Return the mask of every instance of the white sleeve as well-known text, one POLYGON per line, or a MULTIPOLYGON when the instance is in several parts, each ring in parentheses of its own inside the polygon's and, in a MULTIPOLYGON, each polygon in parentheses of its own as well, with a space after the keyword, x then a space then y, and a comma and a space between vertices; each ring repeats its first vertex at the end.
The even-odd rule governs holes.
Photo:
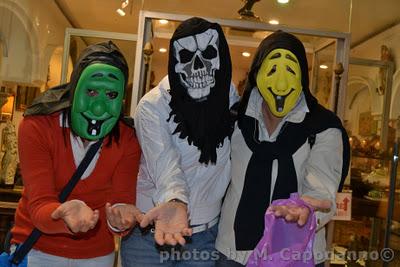
POLYGON ((172 141, 172 137, 168 127, 167 119, 169 114, 162 114, 162 112, 167 113, 167 111, 161 110, 163 106, 152 105, 148 102, 141 100, 137 107, 134 117, 136 133, 142 151, 142 155, 145 159, 146 168, 151 178, 155 185, 156 190, 153 196, 153 201, 155 205, 166 202, 176 198, 186 203, 189 201, 189 189, 183 172, 180 165, 181 158, 180 154, 177 150, 172 141))
POLYGON ((320 211, 315 212, 318 222, 317 231, 330 221, 336 211, 336 194, 338 189, 342 174, 343 152, 342 135, 340 130, 335 128, 330 128, 316 135, 315 143, 312 148, 310 154, 306 167, 306 173, 303 188, 303 194, 318 199, 329 199, 332 203, 332 208, 328 211, 324 212, 320 211))

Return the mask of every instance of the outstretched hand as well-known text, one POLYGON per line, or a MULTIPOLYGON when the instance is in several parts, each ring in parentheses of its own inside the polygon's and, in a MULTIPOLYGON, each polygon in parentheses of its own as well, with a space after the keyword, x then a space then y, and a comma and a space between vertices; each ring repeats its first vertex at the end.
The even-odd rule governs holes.
POLYGON ((75 233, 82 232, 86 232, 94 228, 99 218, 99 210, 93 210, 89 207, 82 201, 78 200, 71 200, 63 203, 51 214, 52 219, 56 220, 61 219, 63 220, 71 232, 75 233))
POLYGON ((187 205, 183 203, 177 202, 167 202, 155 207, 149 211, 143 216, 140 226, 144 228, 154 221, 155 225, 155 235, 154 235, 156 243, 160 245, 168 244, 169 245, 177 245, 177 243, 184 245, 185 241, 184 236, 191 236, 192 232, 188 225, 188 218, 187 205))
MULTIPOLYGON (((295 205, 282 205, 280 206, 271 206, 270 208, 274 213, 275 217, 284 217, 286 221, 291 222, 297 222, 301 227, 307 223, 310 212, 309 208, 295 205)), ((332 204, 330 200, 322 200, 307 196, 303 196, 300 198, 314 209, 314 210, 319 211, 329 210, 332 204)))
POLYGON ((124 231, 128 229, 133 227, 142 220, 143 215, 141 211, 133 205, 127 204, 116 205, 112 207, 110 203, 106 203, 105 209, 106 211, 106 215, 107 219, 111 226, 116 228, 121 231, 124 231))

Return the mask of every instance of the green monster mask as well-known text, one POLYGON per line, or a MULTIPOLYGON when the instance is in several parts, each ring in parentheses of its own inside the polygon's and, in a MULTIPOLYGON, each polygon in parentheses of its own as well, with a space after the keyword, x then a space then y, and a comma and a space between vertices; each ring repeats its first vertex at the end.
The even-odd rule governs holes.
POLYGON ((288 50, 279 48, 271 51, 264 59, 256 77, 257 86, 261 94, 268 105, 271 112, 278 117, 283 117, 289 113, 295 106, 302 91, 301 76, 301 69, 297 58, 293 53, 288 50))
POLYGON ((125 79, 121 70, 116 67, 107 64, 95 63, 85 68, 82 72, 75 89, 71 112, 72 128, 76 134, 83 138, 90 140, 97 140, 109 134, 117 122, 121 114, 124 92, 125 79))

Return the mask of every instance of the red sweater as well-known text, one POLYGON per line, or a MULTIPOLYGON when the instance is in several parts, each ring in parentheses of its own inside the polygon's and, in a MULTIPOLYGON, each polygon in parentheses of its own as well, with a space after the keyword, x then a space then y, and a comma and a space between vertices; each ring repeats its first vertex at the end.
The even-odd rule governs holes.
POLYGON ((108 138, 106 138, 100 152, 100 156, 92 173, 85 180, 80 180, 67 200, 78 199, 84 201, 90 208, 99 210, 100 216, 95 228, 85 233, 71 234, 62 220, 53 220, 50 215, 60 204, 58 200, 58 194, 70 179, 76 168, 69 136, 70 132, 66 127, 66 137, 64 142, 63 129, 60 125, 60 113, 45 116, 34 116, 24 118, 19 127, 19 154, 21 171, 24 183, 24 189, 15 216, 15 226, 12 231, 13 237, 13 243, 20 243, 24 241, 35 226, 44 233, 36 244, 34 248, 50 254, 70 258, 89 258, 101 256, 111 253, 114 249, 114 237, 108 229, 104 207, 106 202, 115 203, 128 203, 133 204, 135 200, 136 182, 140 157, 140 148, 133 130, 119 121, 120 133, 119 145, 113 141, 111 145, 107 146, 108 138))

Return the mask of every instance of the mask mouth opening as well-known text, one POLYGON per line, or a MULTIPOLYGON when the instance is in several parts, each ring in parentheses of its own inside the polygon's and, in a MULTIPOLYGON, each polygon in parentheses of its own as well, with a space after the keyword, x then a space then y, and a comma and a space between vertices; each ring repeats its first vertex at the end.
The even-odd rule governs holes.
POLYGON ((208 87, 214 87, 215 85, 215 80, 214 76, 215 70, 212 70, 210 74, 205 70, 200 70, 200 71, 192 73, 193 74, 189 75, 185 73, 179 73, 182 80, 187 84, 189 88, 194 89, 200 89, 208 87))
POLYGON ((271 87, 268 87, 268 89, 273 96, 274 97, 276 110, 279 112, 282 112, 283 110, 286 98, 293 92, 296 90, 293 88, 285 95, 278 95, 274 93, 271 87))
POLYGON ((101 127, 104 122, 109 119, 109 118, 102 120, 98 120, 92 119, 88 117, 83 113, 81 113, 83 117, 87 120, 88 124, 87 132, 89 135, 94 137, 99 135, 100 133, 101 127))

